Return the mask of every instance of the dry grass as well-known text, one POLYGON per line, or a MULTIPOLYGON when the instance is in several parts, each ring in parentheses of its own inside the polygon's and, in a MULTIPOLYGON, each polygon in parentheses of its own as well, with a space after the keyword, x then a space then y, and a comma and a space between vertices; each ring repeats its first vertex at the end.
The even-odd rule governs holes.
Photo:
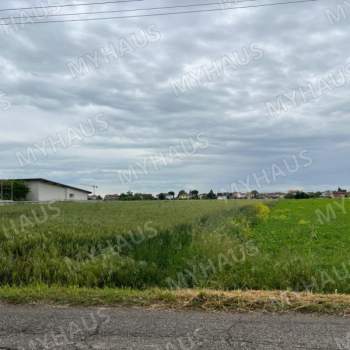
POLYGON ((204 290, 198 291, 185 290, 176 292, 177 298, 184 300, 184 305, 196 307, 203 309, 228 310, 243 311, 241 312, 252 311, 281 312, 311 312, 337 314, 350 314, 350 295, 336 294, 324 294, 302 293, 279 291, 232 291, 228 292, 204 290))
POLYGON ((21 288, 5 287, 0 288, 0 301, 17 304, 38 304, 97 306, 134 306, 154 308, 187 309, 193 309, 207 311, 224 311, 245 312, 256 311, 281 313, 282 312, 293 312, 316 313, 344 315, 350 315, 350 295, 300 293, 276 291, 234 291, 230 292, 207 290, 179 290, 175 291, 160 289, 149 289, 142 291, 127 289, 103 289, 69 288, 37 286, 21 288))

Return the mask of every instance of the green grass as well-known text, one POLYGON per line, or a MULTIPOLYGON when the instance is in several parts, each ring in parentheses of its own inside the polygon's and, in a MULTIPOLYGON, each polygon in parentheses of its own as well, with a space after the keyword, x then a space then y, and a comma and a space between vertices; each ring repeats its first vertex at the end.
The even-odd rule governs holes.
MULTIPOLYGON (((205 261, 218 251, 226 251, 230 248, 239 249, 240 243, 237 239, 226 234, 225 225, 240 213, 249 202, 192 201, 174 202, 126 202, 85 204, 68 203, 37 206, 25 205, 0 207, 0 285, 23 286, 35 284, 88 287, 128 287, 135 288, 164 287, 168 286, 168 279, 173 279, 193 263, 193 258, 205 261)), ((192 286, 194 281, 186 277, 186 285, 192 286)))
MULTIPOLYGON (((350 293, 350 261, 348 255, 350 244, 350 217, 332 200, 283 200, 269 204, 271 211, 264 203, 243 201, 203 201, 86 203, 82 204, 72 203, 53 204, 49 207, 33 205, 0 206, 0 284, 4 297, 11 291, 30 290, 30 286, 37 285, 66 290, 107 290, 137 290, 145 292, 155 288, 166 289, 170 287, 221 290, 283 290, 298 291, 309 290, 320 293, 350 293), (316 214, 317 209, 325 213, 328 205, 333 206, 335 215, 322 224, 316 214)), ((344 202, 346 213, 350 211, 350 201, 344 202)))
POLYGON ((350 293, 350 200, 325 200, 321 200, 281 201, 275 206, 269 219, 265 222, 258 225, 254 231, 254 239, 261 252, 254 263, 254 271, 251 272, 249 286, 251 288, 284 290, 289 289, 299 291, 307 289, 317 292, 331 292, 350 293), (334 208, 329 212, 333 214, 326 219, 327 208, 334 208), (321 211, 325 216, 319 215, 321 211))

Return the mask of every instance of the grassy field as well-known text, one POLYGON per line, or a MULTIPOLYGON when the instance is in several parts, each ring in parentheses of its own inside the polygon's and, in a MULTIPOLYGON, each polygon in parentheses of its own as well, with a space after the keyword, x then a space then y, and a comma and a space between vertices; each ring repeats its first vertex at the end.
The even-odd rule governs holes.
POLYGON ((260 254, 257 258, 251 280, 246 282, 250 288, 271 289, 283 290, 288 289, 300 291, 307 289, 317 292, 329 292, 350 293, 350 200, 315 199, 317 200, 287 201, 280 201, 274 208, 268 220, 258 225, 254 231, 254 239, 260 250, 260 254))
POLYGON ((298 291, 309 290, 320 293, 350 293, 350 264, 348 253, 350 246, 349 217, 350 201, 316 200, 282 200, 278 202, 265 203, 242 201, 203 201, 84 203, 79 204, 69 203, 45 205, 21 205, 0 207, 0 283, 4 290, 37 286, 95 288, 130 288, 143 290, 149 288, 203 288, 221 290, 283 290, 298 291))
MULTIPOLYGON (((222 245, 220 235, 214 236, 214 231, 222 229, 228 219, 234 217, 247 202, 200 201, 168 202, 151 201, 147 202, 88 203, 69 203, 45 205, 24 205, 0 207, 0 237, 1 241, 0 252, 0 285, 20 286, 36 284, 89 287, 125 287, 142 288, 157 286, 165 287, 169 285, 167 279, 176 278, 178 272, 185 270, 194 254, 207 259, 206 255, 210 250, 208 236, 202 235, 203 230, 211 230, 213 244, 222 245)), ((232 239, 231 244, 234 248, 236 242, 232 239)))

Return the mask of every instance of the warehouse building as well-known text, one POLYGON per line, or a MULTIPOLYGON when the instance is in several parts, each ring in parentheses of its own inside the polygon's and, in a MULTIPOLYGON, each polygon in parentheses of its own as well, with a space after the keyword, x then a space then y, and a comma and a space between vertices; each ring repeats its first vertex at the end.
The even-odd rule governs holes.
POLYGON ((88 197, 91 192, 86 190, 67 185, 52 181, 40 178, 31 178, 27 179, 12 179, 12 181, 23 181, 30 190, 27 196, 26 200, 29 201, 39 202, 54 201, 83 201, 88 200, 88 197))

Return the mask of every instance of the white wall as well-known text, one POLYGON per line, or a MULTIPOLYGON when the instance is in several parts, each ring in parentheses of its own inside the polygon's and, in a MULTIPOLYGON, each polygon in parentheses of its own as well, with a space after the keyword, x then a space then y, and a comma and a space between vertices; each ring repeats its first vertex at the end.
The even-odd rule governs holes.
POLYGON ((26 182, 26 184, 29 188, 30 190, 29 194, 28 194, 26 199, 29 201, 38 201, 39 195, 39 182, 34 182, 30 181, 32 182, 26 182))
POLYGON ((26 183, 30 190, 30 192, 27 197, 27 200, 32 201, 58 201, 73 200, 71 201, 78 200, 88 200, 88 194, 84 192, 68 188, 42 182, 36 181, 31 181, 26 183))

